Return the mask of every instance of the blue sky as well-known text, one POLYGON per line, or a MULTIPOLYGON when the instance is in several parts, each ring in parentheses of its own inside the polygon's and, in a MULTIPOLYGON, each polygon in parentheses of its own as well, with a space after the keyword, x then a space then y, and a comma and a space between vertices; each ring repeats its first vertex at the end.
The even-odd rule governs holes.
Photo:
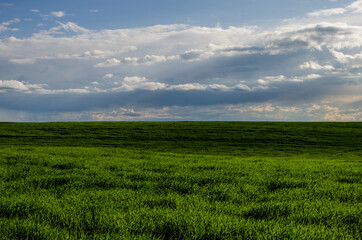
POLYGON ((44 15, 54 12, 62 11, 66 14, 62 20, 75 22, 81 26, 95 30, 125 28, 142 27, 160 24, 191 24, 201 26, 214 27, 217 23, 226 26, 245 26, 259 24, 266 26, 278 24, 281 20, 305 15, 305 13, 318 9, 331 8, 337 7, 353 1, 336 1, 322 0, 318 1, 308 0, 278 0, 274 1, 260 0, 231 0, 227 1, 211 0, 187 0, 183 1, 171 0, 158 0, 154 1, 140 0, 119 1, 113 0, 102 0, 75 1, 65 0, 60 2, 58 1, 40 0, 29 1, 20 0, 16 1, 10 1, 0 6, 1 20, 4 21, 16 17, 34 20, 19 23, 23 31, 16 33, 20 36, 25 36, 33 33, 35 31, 40 29, 35 27, 40 21, 49 26, 53 25, 54 17, 42 17, 39 15, 44 15), (38 14, 28 10, 39 10, 38 14))
POLYGON ((274 0, 231 0, 219 1, 213 0, 175 1, 171 0, 139 1, 90 0, 86 1, 33 1, 9 0, 0 2, 0 121, 47 121, 150 120, 154 121, 173 120, 241 120, 296 121, 361 121, 362 117, 362 1, 344 0, 274 0))

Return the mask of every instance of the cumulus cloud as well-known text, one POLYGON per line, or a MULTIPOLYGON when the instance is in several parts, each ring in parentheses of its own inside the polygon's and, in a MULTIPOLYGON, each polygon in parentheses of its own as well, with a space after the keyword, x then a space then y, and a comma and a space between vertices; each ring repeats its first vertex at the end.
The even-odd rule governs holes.
POLYGON ((28 84, 20 81, 14 80, 0 80, 0 92, 22 91, 26 92, 35 90, 39 90, 43 88, 44 84, 28 84))
POLYGON ((360 0, 356 1, 355 1, 346 7, 347 9, 352 11, 354 13, 361 13, 362 11, 362 1, 360 0))
POLYGON ((96 58, 102 59, 114 55, 115 57, 109 58, 101 62, 94 64, 95 67, 110 67, 119 66, 123 64, 140 65, 150 65, 156 63, 161 63, 180 60, 188 62, 199 61, 220 56, 226 56, 262 54, 274 54, 278 51, 293 50, 297 50, 298 46, 303 48, 316 46, 320 48, 320 43, 330 39, 338 32, 329 31, 333 28, 329 26, 318 26, 298 31, 286 32, 276 39, 274 37, 261 35, 259 40, 257 34, 251 29, 241 28, 219 29, 200 29, 196 27, 191 27, 186 30, 184 26, 180 26, 181 31, 174 26, 168 28, 158 26, 146 28, 143 34, 148 36, 140 40, 136 37, 142 29, 110 30, 98 32, 93 32, 78 25, 72 22, 64 23, 58 22, 59 26, 52 28, 48 31, 43 31, 34 35, 34 38, 25 40, 17 39, 19 49, 26 53, 30 51, 24 47, 31 45, 40 51, 28 54, 27 58, 40 59, 69 58, 85 59, 96 58), (184 50, 179 53, 175 52, 165 52, 166 49, 172 49, 173 42, 169 39, 176 37, 181 39, 196 32, 199 37, 199 41, 195 42, 195 39, 185 40, 184 46, 189 45, 191 49, 179 49, 184 50), (155 51, 159 51, 165 54, 147 54, 142 57, 132 57, 128 56, 121 58, 116 56, 121 56, 124 52, 131 51, 135 51, 139 48, 140 52, 144 51, 144 44, 154 46, 155 51), (64 31, 70 31, 79 35, 68 38, 59 38, 48 36, 52 34, 61 34, 64 31), (252 47, 247 46, 249 40, 257 45, 252 47), (235 39, 235 43, 225 45, 225 42, 230 42, 230 39, 235 39), (60 47, 56 49, 53 49, 54 43, 60 47), (239 37, 245 40, 244 47, 239 37), (201 46, 204 41, 206 46, 201 46), (158 30, 157 34, 154 32, 158 30))
POLYGON ((0 91, 9 90, 13 90, 17 91, 28 90, 29 88, 21 82, 14 80, 0 80, 0 91))
POLYGON ((65 16, 66 15, 65 12, 61 11, 54 11, 52 12, 48 15, 55 17, 60 18, 65 16))
POLYGON ((322 120, 331 121, 357 121, 362 119, 362 113, 361 109, 347 109, 343 110, 338 107, 324 104, 322 105, 314 104, 310 107, 306 108, 306 112, 308 113, 308 116, 315 116, 316 114, 321 115, 322 120))
POLYGON ((56 32, 61 29, 64 29, 66 31, 72 31, 76 33, 85 33, 89 32, 89 30, 85 28, 81 27, 75 23, 71 22, 64 23, 58 22, 56 22, 60 25, 57 27, 55 27, 50 30, 52 32, 56 32))
POLYGON ((9 27, 11 25, 15 23, 19 23, 20 21, 20 19, 19 18, 15 18, 15 19, 0 23, 0 33, 6 31, 15 31, 19 30, 17 28, 13 28, 9 27))
POLYGON ((356 68, 361 68, 362 66, 362 53, 348 54, 344 53, 340 51, 335 50, 331 50, 331 52, 337 61, 342 64, 351 69, 356 68))

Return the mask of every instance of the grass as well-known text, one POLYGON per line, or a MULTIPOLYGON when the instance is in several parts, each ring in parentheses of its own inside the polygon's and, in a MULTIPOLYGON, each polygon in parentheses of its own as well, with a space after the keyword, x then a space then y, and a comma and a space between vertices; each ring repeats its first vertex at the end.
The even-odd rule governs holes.
POLYGON ((362 239, 362 123, 267 123, 245 122, 208 122, 124 123, 109 122, 101 123, 0 123, 0 239, 362 239))

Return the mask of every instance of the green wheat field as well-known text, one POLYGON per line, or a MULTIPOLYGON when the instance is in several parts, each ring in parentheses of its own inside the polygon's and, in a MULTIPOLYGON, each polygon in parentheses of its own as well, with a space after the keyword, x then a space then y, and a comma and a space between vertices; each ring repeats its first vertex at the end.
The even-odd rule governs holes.
POLYGON ((300 123, 246 122, 88 122, 84 123, 0 123, 0 239, 320 239, 362 239, 362 123, 300 123))

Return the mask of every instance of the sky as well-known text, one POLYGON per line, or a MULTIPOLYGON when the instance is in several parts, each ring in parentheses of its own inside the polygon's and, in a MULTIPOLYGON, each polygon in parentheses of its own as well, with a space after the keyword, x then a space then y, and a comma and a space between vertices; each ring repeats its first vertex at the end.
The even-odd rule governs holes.
POLYGON ((174 0, 71 0, 56 1, 50 0, 0 0, 0 121, 29 122, 60 121, 276 121, 362 121, 362 0, 191 0, 178 1, 174 0))

